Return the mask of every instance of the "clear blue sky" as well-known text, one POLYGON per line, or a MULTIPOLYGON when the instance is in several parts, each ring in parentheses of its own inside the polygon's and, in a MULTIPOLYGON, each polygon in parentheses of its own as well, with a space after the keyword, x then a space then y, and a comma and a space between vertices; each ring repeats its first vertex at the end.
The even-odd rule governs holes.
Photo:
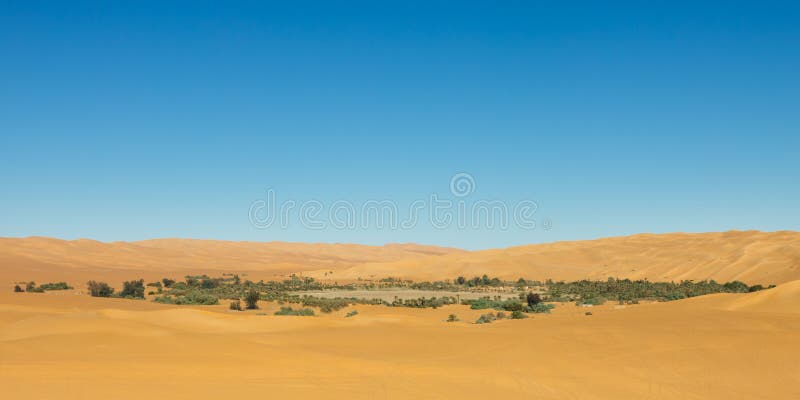
POLYGON ((800 229, 800 7, 789 2, 627 2, 609 6, 603 2, 454 2, 293 2, 152 2, 110 3, 6 1, 0 5, 0 236, 44 235, 69 239, 132 240, 159 237, 379 243, 405 241, 479 248, 649 232, 800 229), (537 201, 537 216, 552 221, 552 229, 435 229, 424 223, 412 229, 311 230, 295 224, 286 228, 255 229, 248 220, 248 208, 271 187, 281 199, 355 202, 389 198, 402 206, 435 193, 448 196, 451 175, 468 171, 477 184, 468 200, 537 201))

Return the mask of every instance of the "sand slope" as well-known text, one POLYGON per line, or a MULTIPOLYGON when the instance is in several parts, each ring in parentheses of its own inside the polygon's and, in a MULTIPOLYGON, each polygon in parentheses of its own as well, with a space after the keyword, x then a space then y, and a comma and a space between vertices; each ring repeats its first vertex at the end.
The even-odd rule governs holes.
MULTIPOLYGON (((369 399, 516 398, 565 399, 787 399, 800 397, 800 346, 800 314, 781 312, 800 308, 797 281, 762 293, 714 295, 667 303, 656 303, 622 307, 611 304, 592 308, 593 316, 584 316, 585 309, 571 304, 559 305, 552 314, 516 321, 506 320, 487 325, 442 322, 452 312, 471 323, 480 312, 456 305, 437 310, 359 306, 360 315, 344 319, 344 311, 316 317, 284 317, 227 312, 224 306, 180 307, 124 299, 97 299, 66 293, 26 294, 0 293, 0 383, 4 397, 16 399, 94 399, 100 395, 123 399, 166 397, 173 399, 200 399, 225 397, 369 399), (780 313, 769 311, 772 299, 781 299, 780 313)), ((271 314, 276 305, 265 305, 263 312, 271 314)))
POLYGON ((87 279, 107 279, 115 281, 140 277, 151 279, 167 276, 181 278, 187 274, 201 274, 218 275, 223 272, 246 273, 257 279, 268 278, 309 270, 334 271, 369 262, 409 259, 463 251, 458 249, 410 244, 391 244, 383 246, 371 246, 350 244, 300 243, 272 242, 242 242, 178 239, 164 239, 133 242, 117 242, 107 243, 84 239, 71 241, 38 237, 24 238, 0 238, 0 277, 9 280, 50 279, 70 279, 81 282, 87 279))
POLYGON ((357 265, 337 273, 337 277, 397 276, 418 279, 432 279, 453 278, 459 275, 470 277, 486 273, 507 279, 526 278, 543 280, 549 278, 558 280, 603 279, 614 277, 658 281, 714 279, 718 281, 741 280, 748 283, 776 284, 800 279, 800 232, 787 232, 732 231, 719 233, 685 234, 648 234, 592 240, 532 245, 465 253, 446 254, 441 256, 357 265))
POLYGON ((64 279, 78 283, 90 279, 105 279, 113 282, 140 277, 153 280, 164 276, 180 278, 187 274, 247 273, 251 279, 270 279, 292 273, 302 273, 324 279, 349 280, 360 278, 402 277, 418 280, 452 279, 460 275, 469 277, 487 274, 507 279, 527 278, 545 280, 604 279, 612 277, 665 281, 689 279, 741 280, 749 284, 777 284, 800 279, 800 232, 733 231, 718 233, 686 234, 648 234, 583 241, 561 242, 470 252, 456 249, 410 244, 371 246, 344 244, 267 243, 172 239, 105 243, 89 240, 66 241, 46 238, 0 239, 0 278, 7 283, 19 280, 64 279))

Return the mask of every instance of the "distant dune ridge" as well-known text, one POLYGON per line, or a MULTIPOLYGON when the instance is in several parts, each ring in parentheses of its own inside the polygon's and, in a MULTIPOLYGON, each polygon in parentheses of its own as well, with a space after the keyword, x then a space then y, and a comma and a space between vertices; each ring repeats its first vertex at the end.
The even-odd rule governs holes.
POLYGON ((161 239, 132 242, 101 242, 83 239, 71 241, 37 237, 0 239, 0 261, 2 277, 25 279, 39 275, 84 278, 94 274, 120 276, 127 274, 153 276, 232 272, 264 277, 300 273, 321 278, 346 279, 394 277, 431 280, 487 274, 507 279, 603 279, 611 277, 665 281, 689 279, 741 280, 749 284, 777 284, 800 279, 800 233, 788 231, 770 232, 748 231, 732 231, 716 233, 643 234, 594 240, 559 242, 471 252, 452 248, 411 244, 392 244, 381 246, 346 244, 265 242, 242 242, 182 239, 161 239))

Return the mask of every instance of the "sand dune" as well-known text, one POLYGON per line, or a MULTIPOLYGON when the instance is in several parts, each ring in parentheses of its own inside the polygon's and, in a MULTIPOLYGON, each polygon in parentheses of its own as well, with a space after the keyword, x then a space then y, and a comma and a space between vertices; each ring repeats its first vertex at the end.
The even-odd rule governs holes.
POLYGON ((390 244, 383 246, 372 246, 348 244, 266 242, 242 242, 178 239, 163 239, 132 242, 116 242, 106 243, 84 239, 70 241, 48 238, 33 237, 29 238, 0 238, 0 277, 9 280, 48 279, 70 279, 78 281, 89 279, 109 279, 115 281, 139 277, 154 279, 165 276, 181 277, 187 274, 203 274, 218 275, 223 272, 246 273, 258 280, 310 270, 334 271, 369 262, 419 258, 463 251, 458 249, 412 244, 390 244))
POLYGON ((800 374, 800 314, 769 312, 771 301, 780 299, 780 311, 800 308, 797 281, 760 293, 705 296, 682 301, 621 307, 611 304, 592 308, 594 316, 584 316, 584 309, 570 304, 559 305, 552 314, 516 321, 507 320, 488 325, 442 322, 452 312, 471 322, 482 312, 455 305, 436 310, 359 306, 359 316, 344 319, 343 311, 315 317, 281 317, 270 315, 277 305, 265 303, 264 314, 227 312, 224 306, 180 307, 133 300, 91 298, 68 293, 16 294, 5 291, 0 294, 0 383, 4 397, 18 399, 91 399, 101 393, 121 400, 164 395, 177 399, 255 396, 289 398, 482 398, 502 396, 549 399, 606 399, 629 398, 670 399, 704 399, 799 398, 797 378, 800 374))
POLYGON ((223 272, 247 273, 258 280, 294 273, 302 273, 320 278, 340 280, 375 277, 396 277, 431 280, 487 274, 507 279, 519 278, 568 280, 588 278, 601 279, 612 277, 666 281, 688 279, 742 280, 750 284, 777 284, 800 279, 800 232, 733 231, 718 233, 688 234, 648 234, 583 241, 562 242, 469 252, 457 249, 409 244, 374 246, 343 244, 268 243, 173 239, 105 243, 89 240, 66 241, 46 238, 0 239, 0 278, 8 281, 32 279, 69 279, 80 281, 90 278, 110 279, 114 281, 139 277, 154 279, 164 276, 182 276, 189 273, 219 274, 223 272))
POLYGON ((532 245, 465 253, 455 253, 432 257, 357 265, 337 273, 336 277, 405 277, 415 279, 434 279, 453 278, 459 275, 470 277, 486 273, 507 279, 526 278, 543 280, 549 278, 557 280, 602 279, 613 277, 661 281, 714 279, 718 281, 742 280, 748 283, 775 284, 800 279, 800 232, 787 232, 732 231, 719 233, 685 234, 648 234, 592 240, 532 245))

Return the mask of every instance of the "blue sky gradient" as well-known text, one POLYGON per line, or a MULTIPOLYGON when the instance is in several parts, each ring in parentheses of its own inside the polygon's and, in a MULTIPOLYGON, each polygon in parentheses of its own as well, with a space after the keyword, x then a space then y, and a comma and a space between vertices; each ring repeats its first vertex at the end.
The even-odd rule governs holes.
POLYGON ((380 243, 406 241, 471 248, 483 248, 649 232, 800 229, 800 73, 800 6, 792 2, 585 2, 369 2, 158 2, 149 3, 3 2, 0 15, 0 236, 35 235, 106 240, 133 240, 158 237, 380 243), (370 199, 391 199, 403 207, 434 192, 447 197, 451 175, 468 171, 477 181, 469 200, 537 201, 537 217, 552 220, 552 229, 436 229, 423 222, 413 229, 310 230, 296 224, 286 228, 255 229, 247 219, 250 205, 272 187, 280 199, 363 202, 370 199))

